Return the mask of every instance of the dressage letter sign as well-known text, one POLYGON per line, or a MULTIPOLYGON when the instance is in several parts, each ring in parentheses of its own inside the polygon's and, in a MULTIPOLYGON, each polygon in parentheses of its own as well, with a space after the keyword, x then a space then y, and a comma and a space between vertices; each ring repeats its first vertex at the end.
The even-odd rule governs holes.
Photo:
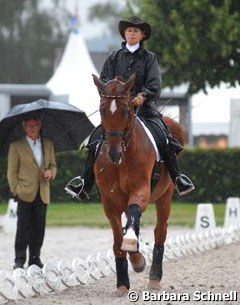
POLYGON ((215 217, 214 214, 213 205, 209 203, 207 204, 198 204, 197 209, 196 219, 195 224, 195 229, 196 231, 200 231, 206 229, 212 229, 216 227, 215 217))

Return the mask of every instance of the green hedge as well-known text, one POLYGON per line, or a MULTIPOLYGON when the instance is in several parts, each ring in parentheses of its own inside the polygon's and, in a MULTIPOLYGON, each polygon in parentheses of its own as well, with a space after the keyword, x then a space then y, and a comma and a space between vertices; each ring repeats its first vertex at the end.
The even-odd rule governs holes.
MULTIPOLYGON (((186 149, 179 155, 179 164, 182 172, 188 175, 193 181, 196 188, 193 192, 181 197, 176 194, 174 196, 174 200, 182 202, 194 202, 198 203, 203 202, 225 202, 228 197, 240 197, 240 149, 213 149, 209 150, 203 149, 186 149)), ((65 193, 64 188, 65 184, 72 178, 81 174, 84 166, 84 161, 86 157, 86 153, 85 150, 80 152, 75 152, 61 153, 57 154, 58 173, 56 179, 52 182, 51 189, 51 195, 52 201, 69 201, 72 199, 65 193)), ((7 160, 3 156, 0 160, 2 165, 0 169, 0 202, 6 202, 11 197, 6 178, 7 160)), ((99 191, 95 187, 91 193, 91 201, 100 201, 99 191)))
MULTIPOLYGON (((74 177, 78 176, 82 174, 87 153, 85 150, 81 150, 80 152, 58 153, 56 157, 57 160, 58 170, 56 178, 52 183, 51 188, 51 201, 61 201, 65 202, 68 201, 72 201, 72 199, 64 190, 64 186, 74 177)), ((90 193, 91 201, 100 201, 99 191, 97 189, 95 185, 90 193)))
POLYGON ((0 202, 4 202, 8 201, 9 198, 11 198, 11 193, 10 193, 7 181, 6 172, 7 174, 7 158, 5 157, 0 157, 0 192, 0 202))
POLYGON ((221 202, 225 202, 228 197, 240 197, 240 148, 233 148, 231 149, 212 149, 208 150, 204 149, 191 149, 193 150, 186 149, 179 155, 179 163, 181 170, 191 178, 195 185, 196 189, 187 195, 180 197, 175 197, 178 201, 189 202, 214 202, 212 203, 221 202))

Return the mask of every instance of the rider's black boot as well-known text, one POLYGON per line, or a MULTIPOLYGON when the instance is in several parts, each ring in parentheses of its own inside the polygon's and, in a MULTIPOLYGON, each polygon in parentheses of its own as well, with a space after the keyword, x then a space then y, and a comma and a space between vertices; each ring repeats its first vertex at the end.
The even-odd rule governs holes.
POLYGON ((195 188, 191 180, 185 175, 180 173, 180 172, 177 159, 175 152, 168 147, 166 149, 165 156, 164 160, 167 166, 170 175, 172 179, 175 184, 176 189, 179 194, 180 195, 184 195, 190 192, 195 188))

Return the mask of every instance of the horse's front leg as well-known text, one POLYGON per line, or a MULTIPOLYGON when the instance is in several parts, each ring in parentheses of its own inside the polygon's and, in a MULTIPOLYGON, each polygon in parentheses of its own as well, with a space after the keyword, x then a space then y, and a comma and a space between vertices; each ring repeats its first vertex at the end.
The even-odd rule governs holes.
POLYGON ((129 290, 130 286, 128 271, 128 261, 126 257, 126 251, 121 250, 122 238, 122 231, 121 212, 116 207, 113 202, 109 198, 102 196, 102 200, 105 213, 109 221, 112 228, 114 242, 113 246, 113 250, 115 258, 116 269, 117 281, 117 289, 118 295, 123 295, 129 290))
POLYGON ((155 241, 153 251, 153 257, 149 275, 149 280, 148 287, 158 289, 160 282, 161 281, 163 272, 162 269, 162 264, 164 252, 164 244, 166 239, 167 233, 167 228, 171 205, 172 193, 173 191, 171 186, 166 192, 156 203, 157 217, 157 221, 154 232, 155 241))
POLYGON ((139 243, 138 239, 140 230, 140 220, 142 212, 145 210, 147 205, 150 198, 150 189, 147 183, 140 188, 136 191, 131 193, 129 199, 127 211, 126 210, 127 221, 125 229, 125 233, 123 237, 123 241, 121 247, 122 250, 129 252, 130 257, 129 257, 132 264, 133 268, 136 272, 140 272, 144 270, 146 264, 145 260, 143 256, 139 251, 139 243))

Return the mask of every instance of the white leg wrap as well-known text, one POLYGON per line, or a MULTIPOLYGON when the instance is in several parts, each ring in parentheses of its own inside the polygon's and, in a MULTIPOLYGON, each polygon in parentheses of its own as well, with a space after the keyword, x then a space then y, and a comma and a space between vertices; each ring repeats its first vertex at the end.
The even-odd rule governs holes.
POLYGON ((135 233, 135 232, 132 227, 129 227, 127 230, 126 234, 123 237, 123 241, 121 246, 121 250, 128 252, 134 252, 138 251, 138 239, 135 233))

